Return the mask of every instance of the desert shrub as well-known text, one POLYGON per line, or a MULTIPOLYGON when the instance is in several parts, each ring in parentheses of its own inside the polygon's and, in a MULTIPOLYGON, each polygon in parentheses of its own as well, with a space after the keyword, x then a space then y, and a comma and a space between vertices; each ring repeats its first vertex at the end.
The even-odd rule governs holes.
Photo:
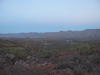
POLYGON ((39 71, 32 71, 32 74, 35 75, 45 75, 43 72, 39 71))
POLYGON ((23 49, 25 48, 17 47, 10 47, 8 51, 9 53, 15 55, 17 57, 22 57, 20 58, 25 57, 27 56, 27 50, 23 49))

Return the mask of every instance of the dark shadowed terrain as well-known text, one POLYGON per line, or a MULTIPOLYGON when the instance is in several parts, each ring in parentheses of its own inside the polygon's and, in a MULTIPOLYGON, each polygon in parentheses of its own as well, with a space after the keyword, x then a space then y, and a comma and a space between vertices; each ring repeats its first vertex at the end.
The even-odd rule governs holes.
POLYGON ((12 34, 1 34, 0 37, 1 37, 0 42, 0 75, 100 75, 100 30, 98 29, 99 30, 94 30, 76 31, 66 31, 47 33, 30 33, 12 34))

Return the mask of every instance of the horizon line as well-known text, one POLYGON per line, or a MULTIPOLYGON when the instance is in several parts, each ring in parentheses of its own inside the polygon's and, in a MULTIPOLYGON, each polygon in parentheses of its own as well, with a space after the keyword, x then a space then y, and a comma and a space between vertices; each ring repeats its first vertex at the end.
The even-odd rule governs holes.
POLYGON ((0 33, 1 34, 17 34, 30 33, 46 33, 59 32, 64 32, 73 31, 71 32, 76 31, 80 31, 93 30, 100 30, 100 28, 96 29, 98 28, 91 29, 93 28, 90 28, 86 29, 79 29, 73 30, 75 29, 65 30, 53 31, 41 32, 13 32, 15 33, 11 32, 5 33, 7 32, 3 33, 0 33))

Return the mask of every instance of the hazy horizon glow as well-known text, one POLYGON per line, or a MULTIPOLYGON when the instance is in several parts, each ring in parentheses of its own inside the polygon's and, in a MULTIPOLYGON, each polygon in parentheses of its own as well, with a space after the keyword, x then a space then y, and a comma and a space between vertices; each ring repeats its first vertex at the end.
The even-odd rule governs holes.
POLYGON ((48 32, 64 30, 78 30, 85 29, 100 28, 100 1, 98 0, 76 0, 78 1, 72 0, 0 0, 0 33, 4 33, 21 32, 48 32))

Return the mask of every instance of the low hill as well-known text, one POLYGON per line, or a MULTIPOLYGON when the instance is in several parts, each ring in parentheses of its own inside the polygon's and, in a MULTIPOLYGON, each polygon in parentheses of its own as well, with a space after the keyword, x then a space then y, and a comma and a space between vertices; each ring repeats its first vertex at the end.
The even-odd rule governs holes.
POLYGON ((0 38, 54 38, 61 39, 74 40, 100 40, 100 29, 86 29, 88 30, 78 31, 67 31, 53 32, 39 33, 33 33, 35 32, 27 33, 14 33, 4 34, 0 34, 0 38))

